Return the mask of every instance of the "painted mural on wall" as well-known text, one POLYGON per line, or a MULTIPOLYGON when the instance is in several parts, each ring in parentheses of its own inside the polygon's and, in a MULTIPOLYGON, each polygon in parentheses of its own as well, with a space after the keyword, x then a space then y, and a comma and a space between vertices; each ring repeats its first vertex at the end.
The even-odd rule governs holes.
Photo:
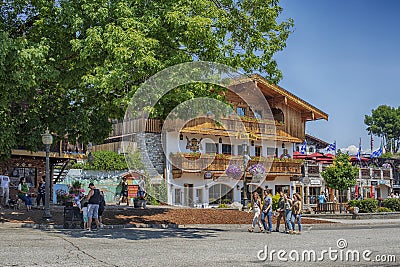
POLYGON ((104 192, 105 198, 106 203, 112 203, 117 202, 120 194, 121 189, 118 185, 120 184, 121 180, 121 175, 127 171, 95 171, 91 170, 71 169, 68 173, 63 182, 59 183, 61 184, 69 186, 75 181, 81 182, 83 190, 85 188, 85 194, 87 194, 89 190, 88 186, 90 182, 93 182, 97 188, 104 192))

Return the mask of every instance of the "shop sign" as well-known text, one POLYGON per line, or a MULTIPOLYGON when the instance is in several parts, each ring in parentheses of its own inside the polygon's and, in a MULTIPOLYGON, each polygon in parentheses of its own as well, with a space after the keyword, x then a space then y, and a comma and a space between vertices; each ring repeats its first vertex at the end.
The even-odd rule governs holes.
POLYGON ((315 180, 310 180, 310 184, 313 185, 321 185, 321 180, 317 180, 313 179, 315 180))
POLYGON ((204 174, 204 179, 211 179, 213 175, 212 172, 208 171, 207 170, 204 174))

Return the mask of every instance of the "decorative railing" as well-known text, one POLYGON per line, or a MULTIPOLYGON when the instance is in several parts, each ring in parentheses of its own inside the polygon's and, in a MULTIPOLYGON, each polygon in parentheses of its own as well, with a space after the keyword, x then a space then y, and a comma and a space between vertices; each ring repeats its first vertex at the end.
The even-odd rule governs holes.
MULTIPOLYGON (((182 169, 185 171, 217 171, 222 172, 226 170, 230 164, 236 164, 242 167, 243 165, 243 158, 240 156, 231 156, 231 157, 224 155, 201 155, 198 153, 193 155, 177 153, 170 155, 170 159, 175 169, 182 169)), ((286 174, 301 175, 301 169, 302 161, 290 159, 262 158, 254 158, 247 163, 247 168, 253 164, 262 163, 265 167, 267 171, 270 166, 268 173, 275 174, 286 174)))
MULTIPOLYGON (((361 167, 363 168, 359 168, 359 174, 357 178, 360 179, 384 179, 388 180, 393 178, 392 173, 390 168, 376 167, 361 167)), ((320 164, 308 164, 304 166, 304 167, 307 172, 309 177, 317 177, 326 169, 327 165, 322 165, 320 169, 320 164)))
POLYGON ((143 132, 160 133, 161 133, 162 127, 162 121, 158 119, 134 119, 123 122, 114 123, 112 126, 112 131, 110 134, 110 138, 120 137, 124 134, 143 132))
MULTIPOLYGON (((261 134, 274 135, 276 130, 284 130, 284 125, 271 120, 265 120, 246 117, 241 117, 241 120, 233 118, 221 118, 217 120, 220 123, 216 123, 213 118, 200 117, 192 120, 187 123, 183 121, 174 120, 165 122, 164 130, 171 131, 181 129, 174 129, 178 125, 185 125, 185 127, 191 127, 203 124, 211 121, 211 128, 235 132, 240 132, 244 126, 247 132, 261 134)), ((120 137, 124 134, 142 132, 161 133, 164 122, 159 119, 134 119, 127 121, 114 123, 112 126, 112 131, 109 136, 111 138, 120 137)))

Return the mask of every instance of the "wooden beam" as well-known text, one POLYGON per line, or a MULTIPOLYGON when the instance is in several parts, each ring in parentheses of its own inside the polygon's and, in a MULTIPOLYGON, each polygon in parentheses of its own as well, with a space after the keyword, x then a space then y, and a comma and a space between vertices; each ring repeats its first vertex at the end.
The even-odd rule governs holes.
POLYGON ((288 101, 286 96, 276 96, 278 97, 274 97, 269 99, 274 106, 277 104, 284 102, 285 104, 286 105, 287 105, 287 101, 288 101))

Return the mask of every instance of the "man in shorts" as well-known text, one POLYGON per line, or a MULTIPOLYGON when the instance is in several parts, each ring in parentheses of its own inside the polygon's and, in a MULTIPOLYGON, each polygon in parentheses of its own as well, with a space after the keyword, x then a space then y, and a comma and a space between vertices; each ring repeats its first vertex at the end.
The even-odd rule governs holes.
POLYGON ((99 209, 100 197, 100 190, 96 188, 95 187, 93 183, 90 183, 89 186, 90 190, 87 196, 88 202, 88 228, 89 232, 91 229, 92 219, 96 220, 95 221, 96 226, 96 230, 99 229, 99 222, 98 218, 99 214, 98 213, 99 209))

